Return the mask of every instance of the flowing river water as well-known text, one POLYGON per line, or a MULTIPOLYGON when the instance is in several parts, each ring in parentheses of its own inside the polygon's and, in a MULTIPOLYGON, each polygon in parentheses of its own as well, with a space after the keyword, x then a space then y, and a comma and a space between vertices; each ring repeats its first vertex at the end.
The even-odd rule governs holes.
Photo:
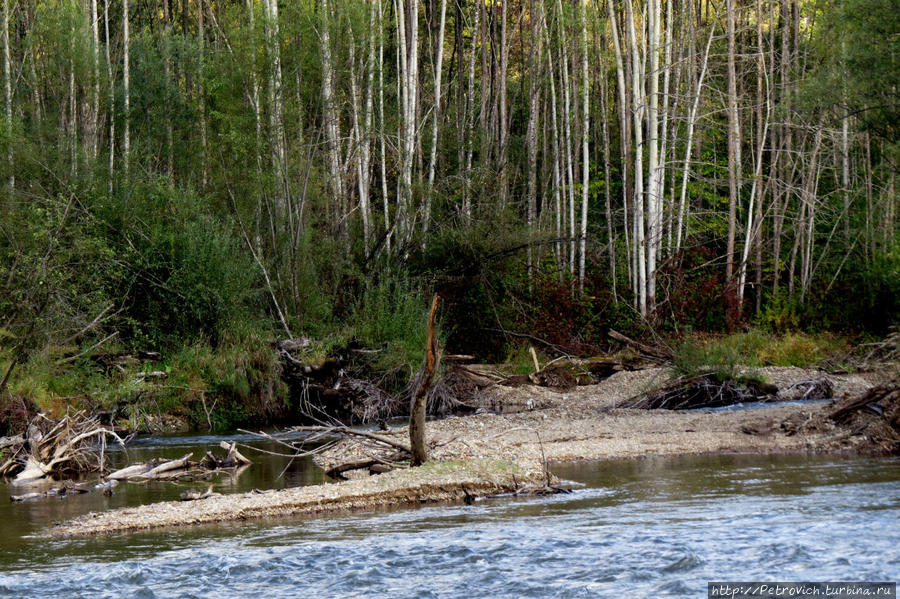
MULTIPOLYGON (((208 526, 151 533, 62 540, 42 538, 38 533, 54 522, 88 511, 177 497, 186 487, 169 484, 120 485, 111 498, 98 493, 17 503, 0 500, 0 597, 181 598, 280 597, 705 597, 707 580, 825 581, 830 580, 893 581, 900 579, 900 460, 795 456, 721 455, 554 465, 555 474, 574 483, 574 493, 540 498, 506 498, 475 501, 474 505, 440 505, 375 512, 208 526)), ((258 462, 236 480, 217 481, 216 489, 223 492, 323 482, 322 474, 310 462, 252 455, 258 462)), ((131 450, 131 459, 152 454, 179 457, 192 449, 203 451, 219 442, 212 437, 153 439, 131 450)))

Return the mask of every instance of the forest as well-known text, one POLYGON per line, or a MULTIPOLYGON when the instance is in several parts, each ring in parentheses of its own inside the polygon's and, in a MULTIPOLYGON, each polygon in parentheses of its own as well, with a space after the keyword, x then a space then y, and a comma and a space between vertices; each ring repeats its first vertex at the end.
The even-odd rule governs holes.
POLYGON ((287 399, 274 341, 298 339, 316 356, 354 345, 378 352, 381 367, 406 383, 421 363, 432 294, 441 296, 440 337, 446 350, 503 362, 532 344, 549 355, 595 355, 609 345, 609 329, 631 336, 675 339, 752 330, 757 336, 830 332, 861 341, 883 336, 900 321, 897 167, 900 153, 900 10, 895 0, 293 0, 2 0, 3 108, 0 125, 0 433, 37 411, 110 410, 137 421, 150 403, 158 413, 181 409, 212 428, 210 402, 221 426, 275 414, 287 399))

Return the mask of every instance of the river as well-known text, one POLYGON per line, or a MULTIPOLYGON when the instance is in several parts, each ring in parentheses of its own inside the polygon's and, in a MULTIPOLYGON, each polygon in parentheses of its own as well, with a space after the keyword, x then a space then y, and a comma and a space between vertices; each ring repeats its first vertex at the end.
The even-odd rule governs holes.
MULTIPOLYGON (((574 493, 549 497, 481 500, 472 505, 439 505, 377 512, 210 526, 153 533, 52 541, 35 535, 48 524, 86 510, 89 504, 106 500, 110 507, 175 496, 185 487, 121 491, 107 499, 100 494, 0 505, 3 539, 0 549, 0 597, 180 598, 237 597, 664 597, 705 597, 707 580, 844 580, 895 581, 900 579, 900 460, 795 456, 745 456, 725 455, 556 465, 553 471, 574 484, 574 493)), ((276 478, 285 464, 274 461, 250 468, 269 469, 232 485, 233 489, 321 482, 321 473, 306 461, 290 465, 283 478, 276 478)), ((144 448, 181 456, 186 445, 215 441, 214 437, 149 442, 144 448)))

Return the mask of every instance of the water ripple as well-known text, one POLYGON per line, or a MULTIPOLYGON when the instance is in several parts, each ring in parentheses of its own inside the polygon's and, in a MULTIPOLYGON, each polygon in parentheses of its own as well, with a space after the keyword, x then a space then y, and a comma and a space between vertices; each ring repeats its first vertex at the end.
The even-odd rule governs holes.
POLYGON ((900 478, 895 462, 809 462, 803 467, 759 457, 761 465, 739 463, 739 467, 686 460, 667 462, 667 468, 649 477, 639 469, 625 476, 608 465, 599 467, 604 479, 571 495, 528 500, 514 499, 480 502, 473 506, 442 506, 339 517, 306 519, 267 527, 261 524, 218 529, 51 543, 52 547, 26 556, 9 570, 0 573, 0 597, 62 596, 175 598, 186 597, 418 597, 508 597, 705 596, 707 579, 847 579, 894 580, 900 577, 900 478), (750 493, 740 491, 749 487, 733 479, 743 476, 754 482, 750 493), (806 480, 801 489, 789 487, 792 479, 806 480))

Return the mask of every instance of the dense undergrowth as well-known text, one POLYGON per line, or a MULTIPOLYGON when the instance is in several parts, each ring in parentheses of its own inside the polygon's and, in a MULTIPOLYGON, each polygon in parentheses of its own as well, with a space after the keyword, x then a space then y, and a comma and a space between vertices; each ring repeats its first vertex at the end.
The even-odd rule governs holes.
POLYGON ((511 226, 494 235, 452 227, 436 230, 432 243, 404 258, 369 260, 354 251, 337 260, 305 262, 297 280, 305 281, 305 304, 289 311, 283 324, 276 311, 289 304, 267 285, 264 272, 232 223, 208 217, 209 200, 156 185, 135 188, 130 218, 108 208, 102 194, 65 212, 49 212, 57 203, 18 208, 17 245, 4 248, 14 267, 2 267, 4 328, 0 329, 0 369, 9 376, 0 398, 0 432, 17 429, 36 411, 56 415, 73 408, 106 413, 120 425, 135 430, 161 430, 175 426, 217 429, 290 419, 293 411, 273 342, 289 335, 310 339, 301 356, 311 364, 352 343, 373 350, 376 370, 393 373, 398 389, 413 377, 421 361, 430 294, 441 294, 441 342, 448 353, 472 353, 479 361, 509 362, 522 373, 532 370, 531 346, 543 364, 562 354, 589 356, 610 351, 609 329, 675 348, 674 367, 687 376, 712 368, 724 378, 734 377, 742 367, 778 365, 845 367, 854 345, 884 334, 900 313, 898 265, 887 259, 866 269, 849 268, 811 301, 789 303, 780 295, 765 293, 756 312, 754 296, 747 299, 743 312, 735 310, 719 268, 703 265, 708 254, 702 245, 664 266, 658 306, 652 320, 641 320, 631 305, 624 263, 615 282, 600 257, 589 266, 583 292, 567 273, 558 273, 551 245, 533 242, 511 226), (523 258, 530 246, 534 267, 530 273, 523 258))

